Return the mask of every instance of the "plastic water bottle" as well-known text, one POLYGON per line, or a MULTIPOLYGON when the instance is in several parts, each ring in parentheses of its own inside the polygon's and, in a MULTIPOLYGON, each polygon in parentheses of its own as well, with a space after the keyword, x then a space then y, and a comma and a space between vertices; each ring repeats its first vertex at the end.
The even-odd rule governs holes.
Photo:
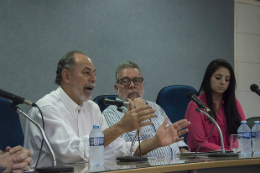
POLYGON ((96 167, 103 166, 104 162, 104 136, 102 132, 99 128, 99 125, 94 123, 92 131, 90 133, 89 138, 90 152, 89 157, 90 161, 90 165, 96 167))
POLYGON ((239 127, 237 131, 238 133, 238 139, 240 152, 242 157, 252 157, 251 140, 251 131, 247 124, 246 123, 248 122, 244 121, 241 121, 241 125, 239 127))
POLYGON ((254 126, 252 128, 252 142, 253 148, 252 146, 253 150, 253 157, 260 157, 260 126, 259 121, 254 121, 254 126))

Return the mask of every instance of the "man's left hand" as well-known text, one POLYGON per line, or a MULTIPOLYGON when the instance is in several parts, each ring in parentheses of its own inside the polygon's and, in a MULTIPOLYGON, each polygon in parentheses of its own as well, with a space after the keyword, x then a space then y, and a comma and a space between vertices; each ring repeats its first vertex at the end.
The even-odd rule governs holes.
POLYGON ((182 129, 190 125, 190 122, 185 119, 178 121, 166 127, 168 120, 168 119, 169 118, 165 117, 164 121, 162 124, 158 129, 155 135, 155 138, 158 143, 159 147, 167 146, 175 142, 178 142, 184 139, 184 137, 177 138, 180 136, 188 132, 188 129, 182 129))

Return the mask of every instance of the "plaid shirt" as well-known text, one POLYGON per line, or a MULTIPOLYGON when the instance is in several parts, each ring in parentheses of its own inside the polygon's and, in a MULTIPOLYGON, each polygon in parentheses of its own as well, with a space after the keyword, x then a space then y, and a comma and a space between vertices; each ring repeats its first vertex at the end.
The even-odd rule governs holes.
MULTIPOLYGON (((155 103, 147 101, 145 101, 147 105, 152 105, 152 107, 156 109, 155 115, 157 115, 155 117, 150 119, 153 123, 153 124, 142 127, 140 139, 141 141, 149 139, 153 137, 161 124, 163 123, 165 117, 167 117, 167 116, 164 111, 160 106, 155 103)), ((167 157, 174 158, 174 154, 180 153, 180 152, 179 148, 186 147, 189 151, 189 148, 185 142, 183 141, 179 141, 181 142, 174 143, 170 145, 163 147, 158 148, 152 151, 147 154, 148 157, 167 157)), ((119 122, 124 115, 128 108, 123 106, 121 112, 116 109, 118 108, 114 105, 111 105, 103 111, 102 115, 103 114, 108 125, 109 126, 111 126, 119 122)), ((134 138, 136 134, 136 130, 134 130, 134 131, 122 134, 121 137, 125 139, 127 141, 132 141, 134 138)), ((168 121, 168 125, 172 124, 169 119, 168 121)))

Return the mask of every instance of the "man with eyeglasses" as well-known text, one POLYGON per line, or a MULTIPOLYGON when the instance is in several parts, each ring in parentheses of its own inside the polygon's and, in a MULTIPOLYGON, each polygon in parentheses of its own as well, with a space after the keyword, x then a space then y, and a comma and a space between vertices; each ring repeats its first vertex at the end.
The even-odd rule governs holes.
MULTIPOLYGON (((125 100, 129 99, 133 101, 135 105, 150 105, 156 110, 156 116, 147 121, 152 121, 152 124, 146 126, 141 128, 141 136, 140 140, 145 140, 153 137, 156 133, 159 127, 167 116, 164 111, 160 106, 155 103, 148 101, 144 101, 141 99, 143 95, 144 89, 144 84, 142 75, 140 67, 136 64, 132 62, 128 61, 129 62, 125 62, 117 67, 116 72, 115 78, 116 80, 116 84, 114 84, 114 88, 117 93, 117 99, 121 100, 125 100)), ((184 141, 180 141, 167 146, 158 148, 148 153, 147 157, 173 157, 177 153, 184 152, 188 152, 189 148, 184 141)), ((121 120, 124 116, 124 115, 128 108, 126 107, 122 107, 119 110, 116 106, 112 105, 103 111, 104 116, 108 125, 112 126, 121 120)), ((136 134, 136 130, 120 135, 127 141, 131 141, 135 138, 136 134)), ((172 124, 168 119, 168 125, 172 124)))

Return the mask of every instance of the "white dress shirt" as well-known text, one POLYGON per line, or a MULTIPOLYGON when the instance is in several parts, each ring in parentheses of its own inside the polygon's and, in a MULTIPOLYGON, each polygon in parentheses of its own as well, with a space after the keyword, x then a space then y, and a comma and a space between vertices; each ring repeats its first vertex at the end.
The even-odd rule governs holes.
MULTIPOLYGON (((45 129, 45 133, 49 141, 56 156, 57 163, 73 163, 85 161, 88 161, 89 153, 89 134, 93 128, 93 124, 99 124, 99 128, 103 131, 108 128, 103 116, 97 104, 90 100, 85 102, 80 106, 75 103, 63 90, 60 86, 58 89, 45 96, 36 103, 40 108, 44 117, 45 129), (87 139, 87 143, 84 148, 83 139, 87 139)), ((42 137, 40 132, 36 126, 27 120, 26 124, 24 146, 32 152, 32 156, 35 166, 39 152, 42 137)), ((104 154, 106 158, 121 156, 130 155, 131 142, 125 142, 123 138, 118 138, 105 147, 104 154)), ((39 161, 38 166, 52 166, 52 157, 45 143, 39 161)), ((42 126, 42 122, 40 114, 37 108, 32 108, 28 115, 42 126)), ((137 142, 133 149, 136 150, 138 146, 137 142)))

